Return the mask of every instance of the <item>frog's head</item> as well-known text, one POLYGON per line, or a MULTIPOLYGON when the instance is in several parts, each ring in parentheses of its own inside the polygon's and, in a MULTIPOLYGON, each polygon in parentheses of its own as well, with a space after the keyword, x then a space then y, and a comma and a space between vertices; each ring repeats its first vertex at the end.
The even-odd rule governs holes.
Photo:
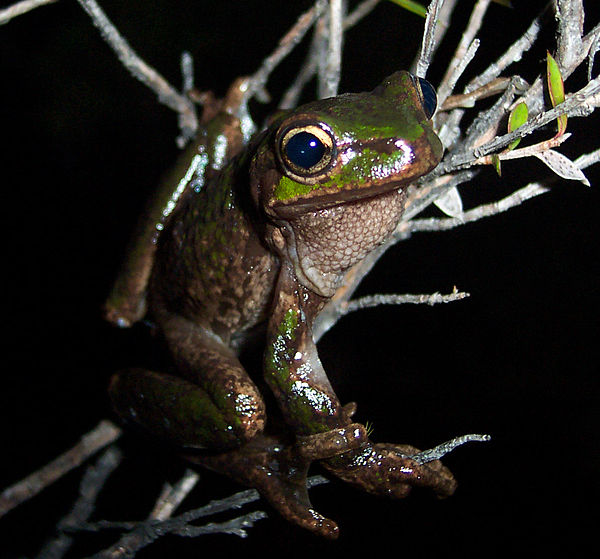
MULTIPOLYGON (((275 222, 285 223, 288 231, 292 232, 303 216, 342 206, 365 204, 381 195, 401 192, 411 183, 434 168, 441 159, 443 148, 430 123, 436 104, 435 92, 429 83, 406 72, 397 72, 386 79, 372 92, 341 95, 307 104, 277 119, 266 132, 256 150, 251 164, 252 192, 254 199, 275 222)), ((381 243, 383 233, 389 233, 391 220, 397 221, 401 212, 397 211, 380 226, 382 233, 376 236, 381 243)), ((301 246, 297 234, 293 253, 312 250, 301 246)), ((354 236, 363 234, 355 229, 354 236)), ((356 229, 356 219, 350 225, 356 229)))
POLYGON ((253 175, 256 180, 260 202, 270 215, 284 218, 317 209, 372 196, 406 186, 435 167, 440 162, 443 147, 429 123, 436 106, 435 91, 428 82, 403 71, 397 72, 386 79, 372 92, 343 95, 306 104, 277 120, 269 130, 255 157, 253 175))

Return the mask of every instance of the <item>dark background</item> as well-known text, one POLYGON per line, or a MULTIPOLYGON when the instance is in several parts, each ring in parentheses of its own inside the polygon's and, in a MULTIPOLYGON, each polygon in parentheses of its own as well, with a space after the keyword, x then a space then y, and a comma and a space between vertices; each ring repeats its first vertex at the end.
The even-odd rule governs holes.
MULTIPOLYGON (((537 551, 546 545, 575 553, 596 534, 591 516, 598 497, 598 237, 599 168, 586 170, 592 189, 575 182, 559 181, 551 192, 508 213, 446 233, 418 235, 387 253, 359 292, 451 292, 453 285, 472 294, 468 300, 449 305, 388 307, 363 311, 343 319, 320 343, 320 353, 343 401, 358 400, 358 420, 374 422, 376 440, 410 443, 425 449, 456 435, 473 432, 491 433, 493 442, 463 447, 444 460, 460 481, 456 496, 440 502, 423 490, 396 502, 365 495, 336 481, 311 493, 316 509, 339 522, 342 536, 336 543, 322 541, 272 516, 252 529, 246 541, 232 536, 213 536, 194 541, 168 537, 138 557, 263 552, 273 553, 352 552, 365 545, 377 552, 432 554, 440 552, 537 551)), ((103 323, 99 310, 115 274, 135 218, 152 188, 176 156, 176 117, 124 71, 76 2, 62 1, 0 26, 3 224, 5 229, 3 310, 6 342, 0 405, 2 454, 0 480, 4 487, 50 461, 110 413, 105 390, 111 371, 147 360, 151 343, 143 327, 121 332, 103 323)), ((104 0, 101 4, 141 56, 175 84, 180 84, 179 57, 183 49, 194 54, 197 87, 222 93, 234 77, 252 72, 309 3, 168 1, 122 2, 104 0)), ((386 74, 409 66, 418 47, 423 21, 385 2, 356 29, 348 33, 341 91, 372 89, 386 74)), ((121 440, 126 459, 103 494, 96 518, 135 519, 147 515, 164 479, 177 480, 185 465, 159 448, 130 435, 121 440)), ((80 469, 0 521, 0 557, 34 555, 76 496, 80 469)), ((480 71, 520 35, 543 2, 513 0, 514 10, 492 5, 481 51, 471 72, 480 71)), ((502 197, 531 179, 549 174, 538 160, 504 164, 502 180, 487 168, 462 192, 470 205, 502 197)), ((598 148, 597 115, 588 120, 568 122, 574 137, 559 150, 572 157, 598 148)), ((203 472, 203 483, 184 503, 189 508, 240 489, 219 476, 203 472)), ((545 49, 553 46, 551 31, 515 70, 531 81, 544 68, 545 49)), ((268 85, 275 96, 294 74, 303 53, 286 61, 268 85)), ((457 33, 448 38, 428 78, 438 84, 457 33)), ((88 555, 108 542, 100 538, 83 538, 72 556, 88 555)), ((455 25, 461 31, 473 2, 462 0, 455 25)), ((582 71, 566 82, 567 92, 580 88, 585 77, 582 71)), ((590 12, 586 30, 599 22, 590 12)))

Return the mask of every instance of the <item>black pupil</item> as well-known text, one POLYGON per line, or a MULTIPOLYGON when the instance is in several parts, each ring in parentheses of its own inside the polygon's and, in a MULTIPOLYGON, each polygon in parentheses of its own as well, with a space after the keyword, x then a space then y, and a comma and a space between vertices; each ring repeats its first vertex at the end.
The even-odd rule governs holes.
POLYGON ((322 142, 314 135, 305 131, 301 131, 290 138, 285 147, 287 158, 294 164, 305 169, 309 169, 321 161, 326 149, 322 142))
POLYGON ((423 108, 427 117, 427 118, 431 118, 435 112, 437 104, 437 97, 436 92, 432 85, 426 80, 421 78, 418 78, 420 85, 422 95, 423 99, 423 108))

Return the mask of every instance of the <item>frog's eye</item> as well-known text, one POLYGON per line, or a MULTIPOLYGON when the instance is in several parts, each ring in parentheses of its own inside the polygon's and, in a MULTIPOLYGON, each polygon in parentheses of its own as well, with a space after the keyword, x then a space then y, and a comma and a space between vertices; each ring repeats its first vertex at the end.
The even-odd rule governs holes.
POLYGON ((421 96, 422 106, 426 116, 429 120, 435 112, 437 105, 437 97, 436 92, 433 86, 426 80, 422 78, 417 77, 416 80, 421 96))
POLYGON ((319 126, 312 124, 296 126, 282 130, 277 143, 279 156, 288 173, 294 178, 305 179, 310 179, 322 174, 334 159, 334 141, 330 133, 319 126))

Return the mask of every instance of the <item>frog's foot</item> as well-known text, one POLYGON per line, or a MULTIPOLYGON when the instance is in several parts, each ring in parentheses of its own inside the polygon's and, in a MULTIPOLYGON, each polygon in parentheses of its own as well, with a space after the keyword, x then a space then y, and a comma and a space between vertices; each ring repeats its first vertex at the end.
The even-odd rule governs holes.
POLYGON ((339 532, 337 524, 316 511, 310 502, 307 489, 307 474, 311 459, 301 455, 295 446, 286 446, 274 439, 260 434, 241 448, 214 455, 194 455, 185 457, 192 461, 224 474, 245 485, 253 487, 287 520, 318 535, 333 539, 338 538, 339 532))
POLYGON ((452 495, 456 488, 457 484, 452 474, 438 459, 424 464, 418 463, 413 457, 421 451, 413 447, 406 445, 399 445, 384 443, 375 444, 370 441, 359 449, 341 455, 322 462, 325 467, 341 479, 371 493, 385 495, 395 498, 403 498, 409 493, 412 486, 426 487, 432 489, 438 496, 443 497, 452 495))

